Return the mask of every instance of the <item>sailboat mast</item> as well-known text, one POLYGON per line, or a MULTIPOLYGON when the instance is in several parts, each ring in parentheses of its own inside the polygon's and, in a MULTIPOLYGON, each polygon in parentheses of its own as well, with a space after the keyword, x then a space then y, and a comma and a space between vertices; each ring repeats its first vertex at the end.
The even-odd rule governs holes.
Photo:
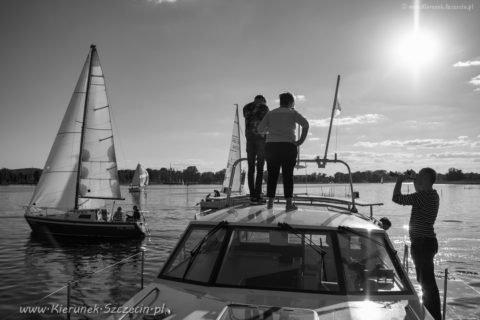
POLYGON ((324 159, 327 159, 327 156, 330 138, 332 126, 333 119, 337 102, 337 98, 340 80, 340 75, 338 75, 337 78, 335 93, 332 110, 330 121, 329 129, 328 134, 325 151, 324 159))
POLYGON ((93 54, 96 49, 96 46, 92 44, 90 47, 90 57, 88 72, 87 77, 86 92, 84 104, 84 111, 82 124, 81 135, 80 146, 78 162, 75 198, 75 204, 74 206, 75 210, 78 210, 78 199, 80 183, 81 168, 82 164, 81 162, 83 151, 84 139, 86 124, 88 105, 90 86, 91 78, 91 74, 93 63, 93 54))
MULTIPOLYGON (((236 117, 235 119, 237 123, 237 131, 239 142, 239 159, 241 159, 241 143, 240 126, 238 108, 238 104, 235 104, 236 108, 236 117)), ((239 163, 239 168, 240 180, 241 182, 241 171, 242 173, 241 167, 241 163, 239 163)), ((238 192, 241 192, 241 183, 240 183, 238 192)))

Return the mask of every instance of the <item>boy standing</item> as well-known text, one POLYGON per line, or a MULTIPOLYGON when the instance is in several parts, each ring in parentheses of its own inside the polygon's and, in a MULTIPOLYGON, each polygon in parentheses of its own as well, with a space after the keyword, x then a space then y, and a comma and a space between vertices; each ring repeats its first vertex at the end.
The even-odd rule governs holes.
POLYGON ((423 168, 414 179, 414 185, 416 192, 412 194, 402 195, 401 190, 402 182, 407 178, 403 175, 397 177, 396 184, 393 193, 392 201, 398 204, 405 205, 411 205, 412 209, 409 224, 409 234, 411 242, 411 253, 415 266, 418 281, 422 288, 423 296, 423 303, 427 309, 436 320, 442 320, 440 308, 441 309, 439 293, 434 274, 434 257, 438 250, 438 244, 434 228, 434 224, 438 213, 439 205, 439 197, 437 191, 432 188, 436 178, 436 172, 430 168, 423 168))
POLYGON ((261 95, 257 95, 254 99, 254 101, 244 106, 243 110, 243 114, 245 118, 245 124, 246 146, 248 165, 248 173, 247 177, 251 201, 256 202, 262 201, 261 195, 263 178, 263 174, 265 159, 265 134, 258 132, 258 125, 269 110, 266 104, 266 99, 261 95), (256 175, 255 174, 255 169, 257 170, 256 175))

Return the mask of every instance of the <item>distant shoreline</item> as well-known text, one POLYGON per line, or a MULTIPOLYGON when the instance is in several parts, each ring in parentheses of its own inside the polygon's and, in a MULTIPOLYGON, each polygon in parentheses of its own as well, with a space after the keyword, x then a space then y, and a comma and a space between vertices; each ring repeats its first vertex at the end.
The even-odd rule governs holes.
MULTIPOLYGON (((480 185, 480 180, 475 180, 471 181, 441 181, 434 184, 436 185, 480 185)), ((209 183, 181 184, 169 184, 157 183, 153 183, 148 186, 181 186, 204 185, 215 185, 219 186, 222 183, 213 183, 207 184, 209 183)), ((342 185, 349 184, 346 182, 331 183, 311 182, 307 183, 301 182, 296 182, 295 185, 306 185, 304 184, 313 185, 322 185, 327 186, 342 185)), ((0 184, 0 186, 34 186, 37 184, 14 183, 9 184, 0 184)), ((378 182, 354 182, 353 185, 364 184, 383 184, 378 182)), ((382 183, 385 184, 395 184, 394 180, 382 183)), ((120 184, 124 187, 129 187, 129 184, 120 184)))

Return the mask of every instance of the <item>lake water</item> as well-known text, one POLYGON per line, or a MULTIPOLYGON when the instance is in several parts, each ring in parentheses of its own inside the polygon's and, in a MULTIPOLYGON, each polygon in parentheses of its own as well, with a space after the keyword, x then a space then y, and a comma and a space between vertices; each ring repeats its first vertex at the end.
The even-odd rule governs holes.
MULTIPOLYGON (((199 209, 197 203, 217 186, 196 185, 192 186, 150 186, 145 196, 140 199, 132 199, 126 188, 122 186, 122 193, 129 203, 140 201, 147 212, 146 218, 152 234, 143 240, 97 243, 67 242, 34 237, 23 216, 22 206, 28 203, 33 192, 34 186, 0 186, 0 319, 65 319, 65 315, 20 314, 20 306, 53 305, 66 307, 67 298, 66 284, 72 280, 71 301, 72 306, 120 305, 139 290, 142 260, 141 253, 145 249, 144 280, 147 285, 155 278, 168 255, 188 223, 199 209)), ((480 185, 435 185, 441 200, 440 209, 435 228, 440 248, 435 260, 436 268, 439 274, 447 267, 452 277, 463 280, 474 288, 480 289, 480 185)), ((408 233, 405 227, 409 219, 409 207, 398 206, 390 201, 394 184, 357 184, 354 189, 360 191, 360 202, 383 202, 384 206, 375 208, 374 214, 378 219, 386 215, 392 222, 392 227, 388 232, 402 260, 405 240, 408 233)), ((345 196, 347 188, 343 185, 296 185, 295 193, 333 194, 338 197, 345 196)), ((103 319, 108 315, 91 313, 84 315, 73 314, 72 319, 103 319)), ((480 308, 475 304, 466 307, 477 309, 472 313, 480 315, 480 308)), ((403 187, 404 192, 413 192, 413 186, 408 184, 403 187)), ((123 205, 127 210, 132 205, 123 205)))

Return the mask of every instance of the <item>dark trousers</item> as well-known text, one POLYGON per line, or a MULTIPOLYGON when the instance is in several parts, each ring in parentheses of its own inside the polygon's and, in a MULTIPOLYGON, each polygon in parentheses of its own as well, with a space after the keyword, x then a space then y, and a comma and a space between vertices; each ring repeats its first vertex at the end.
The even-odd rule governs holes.
POLYGON ((435 279, 434 272, 434 257, 438 250, 438 243, 436 238, 421 237, 423 238, 411 238, 411 254, 415 265, 417 280, 422 287, 423 297, 423 303, 427 309, 436 320, 442 320, 441 311, 441 306, 439 292, 435 279))
POLYGON ((250 193, 250 197, 259 198, 262 190, 263 174, 265 159, 265 139, 253 138, 255 139, 247 139, 246 150, 247 148, 248 172, 247 176, 248 180, 248 184, 250 193), (256 178, 255 175, 255 168, 256 170, 256 178))
POLYGON ((283 183, 284 191, 284 195, 287 199, 293 197, 293 173, 296 162, 297 154, 297 148, 293 143, 283 142, 270 142, 265 145, 268 177, 267 186, 267 197, 275 197, 277 184, 280 171, 280 167, 282 170, 283 183))

